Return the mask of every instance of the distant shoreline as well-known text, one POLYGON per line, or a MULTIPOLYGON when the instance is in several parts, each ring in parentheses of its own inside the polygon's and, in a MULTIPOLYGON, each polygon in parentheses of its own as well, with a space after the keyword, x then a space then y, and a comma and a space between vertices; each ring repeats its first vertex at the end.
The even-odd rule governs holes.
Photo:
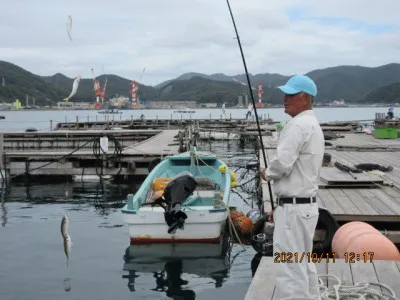
MULTIPOLYGON (((28 109, 0 109, 0 111, 77 111, 75 110, 84 111, 93 111, 95 110, 100 111, 105 110, 105 108, 101 109, 87 108, 30 108, 28 109)), ((380 108, 384 107, 388 107, 392 104, 371 104, 369 105, 366 104, 362 105, 347 105, 339 106, 319 105, 315 105, 314 108, 353 108, 374 107, 380 108)), ((113 108, 114 110, 119 111, 142 110, 178 110, 183 108, 138 108, 134 109, 130 108, 129 109, 123 108, 113 108)), ((273 105, 275 106, 267 107, 257 108, 257 110, 281 109, 285 107, 282 105, 273 105)), ((214 108, 216 107, 210 108, 201 107, 197 108, 190 108, 190 110, 220 110, 220 107, 214 108)), ((239 107, 227 107, 226 110, 247 110, 247 107, 237 108, 239 107)))

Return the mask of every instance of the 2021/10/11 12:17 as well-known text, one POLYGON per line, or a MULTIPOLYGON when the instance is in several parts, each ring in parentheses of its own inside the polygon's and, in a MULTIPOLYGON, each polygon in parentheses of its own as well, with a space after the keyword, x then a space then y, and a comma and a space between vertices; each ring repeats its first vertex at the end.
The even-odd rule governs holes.
POLYGON ((353 252, 345 252, 344 255, 344 259, 346 263, 354 263, 359 261, 363 261, 365 263, 370 262, 368 263, 372 263, 373 262, 374 252, 364 252, 361 254, 353 252))
POLYGON ((323 260, 327 263, 335 263, 337 259, 343 259, 347 263, 354 263, 358 261, 362 262, 367 263, 367 262, 372 263, 374 255, 374 252, 364 252, 360 254, 353 252, 345 252, 342 257, 335 252, 331 253, 320 254, 314 253, 301 253, 293 252, 295 253, 287 252, 276 252, 274 255, 274 263, 299 263, 306 262, 321 263, 323 260))

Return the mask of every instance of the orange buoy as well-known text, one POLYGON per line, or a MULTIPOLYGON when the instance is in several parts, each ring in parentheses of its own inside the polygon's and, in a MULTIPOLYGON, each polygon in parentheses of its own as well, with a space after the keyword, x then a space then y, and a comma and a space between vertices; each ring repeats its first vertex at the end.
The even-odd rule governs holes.
POLYGON ((254 225, 249 217, 244 217, 246 216, 237 219, 236 227, 240 233, 246 235, 251 233, 253 229, 254 225))
POLYGON ((237 220, 241 218, 245 217, 245 214, 242 212, 236 210, 232 210, 230 214, 231 214, 231 218, 234 224, 235 223, 236 223, 237 220))
POLYGON ((350 222, 338 228, 332 240, 332 251, 337 258, 349 258, 350 253, 359 254, 362 261, 364 254, 368 254, 368 259, 371 258, 374 260, 400 260, 400 253, 394 243, 372 226, 363 222, 350 222), (373 258, 371 257, 371 253, 373 253, 373 258))

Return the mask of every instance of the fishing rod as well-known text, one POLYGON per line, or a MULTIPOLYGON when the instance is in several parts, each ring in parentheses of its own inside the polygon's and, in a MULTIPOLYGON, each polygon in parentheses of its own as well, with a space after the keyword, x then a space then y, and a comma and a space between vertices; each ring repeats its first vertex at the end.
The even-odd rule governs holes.
MULTIPOLYGON (((247 80, 251 98, 253 105, 257 126, 258 131, 260 140, 265 167, 266 169, 267 167, 267 161, 264 147, 262 137, 259 121, 257 111, 253 94, 251 86, 252 86, 250 80, 245 59, 238 32, 232 11, 230 5, 229 0, 226 0, 230 13, 233 24, 235 30, 236 36, 240 50, 242 59, 244 66, 247 80)), ((270 181, 267 181, 272 210, 274 210, 274 206, 272 192, 270 181)))

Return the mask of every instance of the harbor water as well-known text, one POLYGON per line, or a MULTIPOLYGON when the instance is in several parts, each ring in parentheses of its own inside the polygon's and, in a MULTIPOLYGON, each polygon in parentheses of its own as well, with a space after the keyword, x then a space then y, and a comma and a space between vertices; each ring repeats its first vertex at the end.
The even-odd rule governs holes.
MULTIPOLYGON (((127 226, 123 223, 120 211, 128 193, 134 193, 140 187, 141 181, 131 184, 115 184, 111 182, 65 182, 54 184, 37 184, 27 181, 0 187, 0 300, 108 299, 243 299, 252 279, 252 261, 256 254, 252 246, 235 244, 231 247, 189 245, 174 249, 157 246, 130 246, 127 226), (63 214, 69 217, 69 231, 72 241, 71 257, 67 266, 60 229, 63 214), (224 256, 217 258, 208 254, 223 252, 224 256), (183 254, 171 257, 170 252, 183 254)), ((0 120, 1 130, 24 130, 30 127, 44 130, 51 119, 55 122, 76 121, 76 115, 83 121, 96 119, 96 111, 4 111, 5 120, 0 120)), ((244 183, 254 175, 244 168, 247 161, 255 159, 257 150, 253 144, 247 144, 244 149, 235 141, 203 142, 199 145, 202 150, 213 151, 222 157, 244 183)), ((322 122, 351 119, 365 120, 374 118, 376 112, 386 112, 387 108, 319 108, 316 113, 322 122)), ((255 206, 255 183, 251 181, 231 194, 230 204, 246 213, 255 206)), ((132 114, 136 120, 143 113, 148 118, 169 118, 172 111, 123 111, 122 119, 129 119, 132 114)), ((270 110, 260 110, 259 114, 269 114, 276 122, 290 119, 283 114, 283 109, 270 110)), ((197 110, 196 114, 219 116, 220 110, 197 110)), ((232 117, 244 117, 246 110, 232 110, 232 117)))

